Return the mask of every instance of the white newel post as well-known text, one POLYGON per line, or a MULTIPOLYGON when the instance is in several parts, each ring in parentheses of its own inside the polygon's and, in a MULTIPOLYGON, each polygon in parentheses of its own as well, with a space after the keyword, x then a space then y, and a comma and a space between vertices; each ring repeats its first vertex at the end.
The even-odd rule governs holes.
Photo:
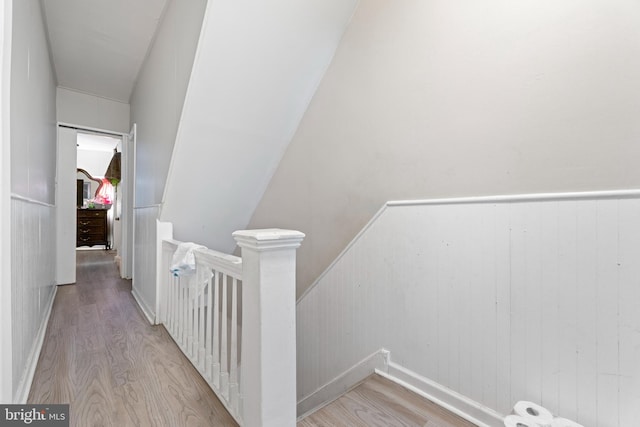
POLYGON ((305 235, 297 231, 273 229, 236 231, 233 235, 242 251, 243 276, 242 293, 242 348, 241 363, 242 416, 246 427, 295 427, 296 423, 296 252, 305 235))
POLYGON ((163 240, 171 240, 173 237, 173 224, 168 222, 162 222, 156 219, 156 308, 155 306, 156 314, 155 324, 160 324, 165 322, 167 314, 167 293, 169 288, 168 277, 168 266, 170 262, 165 262, 165 254, 163 250, 163 240))

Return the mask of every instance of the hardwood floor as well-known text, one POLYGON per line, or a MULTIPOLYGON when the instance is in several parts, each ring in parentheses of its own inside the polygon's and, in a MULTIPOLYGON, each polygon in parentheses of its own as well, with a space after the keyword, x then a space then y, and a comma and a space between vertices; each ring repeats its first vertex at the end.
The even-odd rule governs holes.
POLYGON ((237 426, 205 382, 180 351, 162 326, 151 326, 143 316, 132 297, 130 281, 120 279, 111 252, 99 250, 77 251, 77 284, 59 287, 28 401, 32 403, 69 403, 71 425, 85 427, 112 426, 237 426))
POLYGON ((373 375, 356 387, 335 401, 298 422, 296 427, 367 427, 371 426, 386 427, 392 426, 413 427, 472 427, 476 425, 467 421, 426 399, 387 379, 377 375, 373 375))
MULTIPOLYGON (((77 285, 59 286, 28 401, 32 403, 70 403, 71 426, 92 427, 105 426, 237 426, 205 382, 180 351, 162 326, 150 326, 132 298, 130 281, 120 279, 110 251, 77 251, 77 285)), ((299 422, 298 427, 418 426, 423 427, 470 427, 474 425, 385 378, 374 375, 345 395, 299 422)))

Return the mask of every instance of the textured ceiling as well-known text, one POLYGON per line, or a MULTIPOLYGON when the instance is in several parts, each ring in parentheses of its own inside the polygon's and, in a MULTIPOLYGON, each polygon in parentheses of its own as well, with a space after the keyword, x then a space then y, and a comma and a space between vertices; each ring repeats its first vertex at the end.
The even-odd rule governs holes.
POLYGON ((162 15, 167 0, 42 0, 56 74, 60 86, 123 102, 128 103, 139 71, 141 67, 162 15))

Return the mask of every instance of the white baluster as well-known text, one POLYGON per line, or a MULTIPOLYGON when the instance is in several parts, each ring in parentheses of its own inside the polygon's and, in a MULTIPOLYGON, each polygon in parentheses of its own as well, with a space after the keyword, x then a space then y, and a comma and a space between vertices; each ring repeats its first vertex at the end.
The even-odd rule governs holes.
POLYGON ((213 350, 212 354, 213 358, 212 371, 214 387, 219 390, 220 384, 220 317, 219 308, 220 304, 219 279, 220 273, 216 272, 215 279, 214 293, 213 314, 214 323, 213 328, 213 350))
POLYGON ((184 280, 180 277, 181 301, 181 306, 182 316, 181 320, 182 336, 181 345, 184 352, 187 348, 188 326, 188 289, 186 285, 184 280))
POLYGON ((191 289, 189 289, 189 284, 187 280, 187 285, 187 299, 188 303, 187 320, 187 354, 190 359, 194 358, 193 357, 193 348, 194 312, 194 300, 191 289))
POLYGON ((222 394, 228 402, 229 394, 229 376, 228 353, 228 321, 227 317, 228 297, 228 283, 227 279, 228 277, 225 273, 223 276, 221 303, 222 301, 221 314, 221 355, 220 362, 221 366, 220 368, 221 372, 220 377, 220 389, 222 394))
MULTIPOLYGON (((208 280, 206 288, 207 296, 207 318, 206 323, 207 327, 206 334, 206 348, 205 352, 206 356, 205 365, 205 378, 212 383, 212 364, 213 362, 212 351, 213 321, 212 315, 213 305, 213 292, 212 285, 213 277, 208 280)), ((213 273, 214 277, 218 274, 214 269, 213 273)))
POLYGON ((179 277, 176 277, 177 283, 178 295, 177 302, 178 306, 177 329, 178 329, 177 340, 178 345, 182 348, 183 343, 184 339, 184 319, 183 300, 182 296, 183 290, 182 283, 179 277))
POLYGON ((162 243, 160 241, 160 252, 161 250, 160 265, 158 271, 160 274, 158 275, 160 282, 160 290, 156 298, 163 300, 160 305, 161 309, 159 315, 161 324, 169 325, 170 317, 169 305, 170 297, 169 293, 171 280, 169 275, 167 266, 168 264, 169 254, 167 250, 162 247, 162 243))
POLYGON ((166 298, 165 305, 167 308, 167 318, 165 322, 165 326, 172 334, 172 327, 174 314, 173 311, 173 277, 166 264, 164 265, 167 267, 164 274, 166 277, 167 288, 165 291, 166 298))
POLYGON ((193 311, 192 312, 192 338, 191 359, 196 367, 198 363, 197 359, 198 353, 198 349, 199 325, 199 301, 197 293, 197 283, 195 278, 192 278, 192 286, 190 294, 190 299, 192 302, 193 311))
POLYGON ((179 300, 179 283, 176 277, 174 276, 171 281, 172 285, 172 304, 173 308, 172 331, 174 338, 178 337, 179 331, 178 333, 179 310, 178 306, 179 300))
MULTIPOLYGON (((205 329, 207 329, 205 322, 205 294, 206 288, 200 292, 199 299, 199 316, 198 353, 198 368, 201 373, 204 372, 205 360, 205 329)), ((199 282, 198 287, 202 286, 199 282)), ((210 267, 205 267, 208 269, 210 267)))
POLYGON ((162 281, 161 285, 163 289, 162 294, 157 296, 158 298, 162 297, 164 299, 163 304, 165 308, 164 314, 161 318, 163 323, 168 330, 170 330, 171 313, 169 304, 171 300, 170 290, 171 292, 171 282, 172 282, 168 266, 169 252, 163 248, 162 255, 162 264, 160 270, 162 273, 160 276, 162 281))
MULTIPOLYGON (((192 287, 189 297, 191 304, 192 309, 190 314, 191 328, 191 345, 189 350, 190 352, 190 359, 194 364, 197 368, 197 352, 196 350, 198 334, 198 321, 197 323, 198 315, 198 301, 195 292, 192 287)), ((193 286, 193 283, 190 284, 193 286)))
POLYGON ((178 293, 179 287, 176 278, 173 274, 169 272, 171 276, 170 283, 170 288, 169 293, 171 296, 171 302, 170 300, 172 314, 170 323, 169 323, 174 339, 178 336, 178 307, 177 303, 178 299, 178 293))
POLYGON ((233 278, 232 285, 231 307, 230 358, 229 392, 229 401, 233 412, 237 413, 238 407, 238 338, 238 314, 237 316, 238 301, 237 297, 238 293, 238 282, 236 278, 233 278))

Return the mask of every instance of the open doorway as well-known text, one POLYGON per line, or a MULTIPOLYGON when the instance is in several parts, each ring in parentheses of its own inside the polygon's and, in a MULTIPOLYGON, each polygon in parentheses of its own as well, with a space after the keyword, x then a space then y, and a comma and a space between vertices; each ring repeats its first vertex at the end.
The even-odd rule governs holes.
POLYGON ((123 254, 132 253, 124 247, 130 243, 130 239, 122 234, 130 221, 127 202, 132 189, 132 179, 125 179, 126 173, 122 174, 122 163, 126 169, 128 147, 131 142, 128 135, 59 124, 58 130, 57 175, 56 191, 57 241, 56 279, 58 284, 66 284, 75 283, 76 251, 97 250, 108 251, 118 266, 123 277, 127 275, 122 269, 123 254))
POLYGON ((120 155, 122 148, 122 137, 118 137, 78 131, 77 136, 77 158, 76 165, 77 169, 76 178, 77 185, 76 196, 77 219, 76 236, 76 250, 85 250, 100 248, 117 251, 121 240, 119 223, 120 215, 117 191, 121 180, 120 165, 120 155))

